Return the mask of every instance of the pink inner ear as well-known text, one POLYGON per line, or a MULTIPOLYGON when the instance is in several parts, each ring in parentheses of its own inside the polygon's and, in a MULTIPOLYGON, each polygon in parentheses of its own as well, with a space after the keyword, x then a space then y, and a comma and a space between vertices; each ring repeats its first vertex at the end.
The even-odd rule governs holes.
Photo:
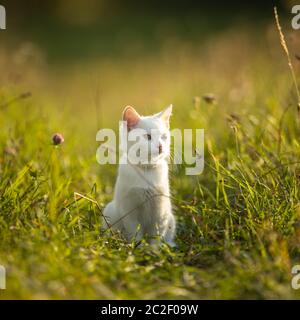
POLYGON ((127 121, 127 125, 128 129, 131 129, 139 122, 140 118, 139 114, 136 112, 134 108, 130 107, 126 107, 126 108, 123 114, 123 120, 126 121, 127 121))

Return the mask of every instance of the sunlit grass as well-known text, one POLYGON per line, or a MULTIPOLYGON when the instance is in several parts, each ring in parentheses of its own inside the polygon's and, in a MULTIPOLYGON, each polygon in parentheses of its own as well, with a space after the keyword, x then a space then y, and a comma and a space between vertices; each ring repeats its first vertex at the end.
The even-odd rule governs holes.
POLYGON ((14 55, 2 54, 1 63, 6 73, 1 76, 0 115, 0 263, 7 268, 7 290, 0 292, 0 298, 140 298, 145 299, 168 298, 296 298, 300 295, 291 288, 291 267, 300 263, 299 154, 299 128, 296 118, 294 93, 291 80, 274 31, 267 29, 261 42, 251 34, 234 31, 223 34, 203 44, 190 45, 177 43, 169 44, 156 54, 132 59, 96 61, 51 69, 33 49, 32 56, 38 55, 37 61, 27 64, 14 55), (116 128, 123 107, 130 103, 143 113, 153 113, 163 108, 170 103, 174 104, 173 128, 205 128, 205 172, 198 177, 185 176, 183 168, 172 167, 170 174, 174 209, 178 223, 177 248, 171 249, 164 245, 159 252, 148 246, 136 247, 134 243, 127 243, 118 236, 101 231, 101 209, 111 197, 116 174, 116 166, 98 166, 95 157, 97 146, 95 139, 97 130, 109 126, 116 128), (66 141, 61 145, 53 147, 51 139, 54 132, 62 132, 66 141), (201 96, 214 93, 216 101, 212 104, 201 96), (90 198, 74 197, 75 191, 90 198), (33 96, 21 97, 23 92, 31 92, 33 96))

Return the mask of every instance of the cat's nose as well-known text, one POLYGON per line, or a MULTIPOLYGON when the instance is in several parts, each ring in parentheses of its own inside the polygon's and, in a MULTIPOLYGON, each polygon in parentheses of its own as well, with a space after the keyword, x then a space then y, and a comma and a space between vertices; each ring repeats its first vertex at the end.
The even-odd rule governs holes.
POLYGON ((162 146, 163 145, 159 144, 159 154, 163 153, 162 152, 162 146))

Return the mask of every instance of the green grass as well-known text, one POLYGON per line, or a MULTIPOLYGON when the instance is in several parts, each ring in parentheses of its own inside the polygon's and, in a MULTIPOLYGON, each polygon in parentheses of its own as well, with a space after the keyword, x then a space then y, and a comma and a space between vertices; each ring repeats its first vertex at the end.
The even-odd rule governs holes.
POLYGON ((300 263, 300 218, 299 197, 300 153, 299 142, 300 126, 297 120, 291 79, 276 36, 271 37, 269 50, 265 45, 267 34, 261 43, 249 35, 230 32, 201 47, 184 46, 175 51, 173 43, 153 57, 145 57, 132 61, 126 60, 95 62, 78 67, 55 70, 39 66, 14 66, 9 57, 4 57, 7 73, 20 72, 26 78, 16 85, 1 77, 0 106, 11 100, 25 90, 31 90, 34 96, 0 107, 0 263, 7 268, 7 290, 0 290, 0 298, 35 299, 110 299, 160 299, 164 298, 203 299, 242 299, 299 298, 299 292, 291 288, 291 267, 300 263), (176 242, 178 247, 171 249, 165 244, 159 250, 126 242, 116 235, 101 231, 101 208, 112 198, 112 190, 116 176, 116 166, 98 166, 94 157, 97 147, 95 139, 97 129, 117 125, 122 106, 132 103, 146 113, 160 110, 171 101, 174 105, 173 128, 205 128, 205 169, 201 176, 190 177, 185 175, 183 166, 171 168, 170 176, 174 209, 178 223, 176 242), (213 91, 217 97, 216 104, 193 103, 193 96, 213 91), (100 100, 94 106, 88 93, 94 97, 95 87, 91 70, 98 70, 100 75, 100 100), (58 147, 51 145, 51 135, 57 131, 64 133, 65 143, 58 147), (98 202, 74 196, 74 192, 78 192, 98 202))

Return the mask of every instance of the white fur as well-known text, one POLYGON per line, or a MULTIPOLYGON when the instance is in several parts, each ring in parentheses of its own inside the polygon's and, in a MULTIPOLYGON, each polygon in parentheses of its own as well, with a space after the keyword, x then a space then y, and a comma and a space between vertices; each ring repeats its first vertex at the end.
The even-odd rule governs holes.
MULTIPOLYGON (((176 224, 171 205, 170 196, 167 159, 169 155, 170 142, 169 125, 169 118, 173 107, 171 106, 159 114, 147 117, 140 117, 132 107, 128 116, 125 108, 123 116, 123 120, 128 120, 133 128, 141 128, 149 132, 155 130, 159 133, 156 141, 143 141, 149 146, 154 158, 154 162, 147 164, 142 163, 134 165, 130 162, 126 164, 120 164, 115 188, 113 201, 108 204, 104 210, 103 215, 104 215, 103 224, 106 228, 111 225, 114 230, 119 230, 129 241, 135 238, 139 240, 146 236, 150 237, 150 243, 155 244, 156 240, 152 238, 158 236, 171 245, 174 245, 173 240, 174 240, 176 224), (162 151, 159 155, 158 148, 158 144, 162 145, 162 151)), ((121 157, 128 157, 125 153, 121 157)))

